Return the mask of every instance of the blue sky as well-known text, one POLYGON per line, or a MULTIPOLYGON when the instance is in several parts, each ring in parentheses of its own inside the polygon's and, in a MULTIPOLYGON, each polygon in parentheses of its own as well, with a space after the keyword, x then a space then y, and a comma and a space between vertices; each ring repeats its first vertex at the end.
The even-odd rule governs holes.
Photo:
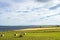
POLYGON ((60 18, 59 20, 60 16, 60 0, 0 0, 0 25, 60 25, 60 18))

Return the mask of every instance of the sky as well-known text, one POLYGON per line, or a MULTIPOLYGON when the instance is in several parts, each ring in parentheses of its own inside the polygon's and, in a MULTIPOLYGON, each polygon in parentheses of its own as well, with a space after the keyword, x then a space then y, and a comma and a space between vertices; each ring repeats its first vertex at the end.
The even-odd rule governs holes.
POLYGON ((11 25, 9 26, 14 25, 14 26, 17 25, 60 25, 60 18, 59 20, 60 16, 60 0, 0 0, 0 25, 11 25))

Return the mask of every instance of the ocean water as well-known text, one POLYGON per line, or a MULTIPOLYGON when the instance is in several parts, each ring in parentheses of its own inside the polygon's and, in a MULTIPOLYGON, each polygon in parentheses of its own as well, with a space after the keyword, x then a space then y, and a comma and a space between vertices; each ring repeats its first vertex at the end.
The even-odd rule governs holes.
POLYGON ((29 28, 33 28, 35 26, 0 26, 0 31, 6 31, 15 30, 22 29, 29 28))
POLYGON ((0 31, 4 31, 15 30, 22 29, 26 27, 24 26, 0 26, 0 31))

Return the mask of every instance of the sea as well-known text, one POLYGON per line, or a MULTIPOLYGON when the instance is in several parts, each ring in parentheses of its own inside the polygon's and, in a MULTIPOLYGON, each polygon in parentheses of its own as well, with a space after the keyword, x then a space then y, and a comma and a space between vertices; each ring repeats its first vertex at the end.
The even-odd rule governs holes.
POLYGON ((16 30, 28 28, 34 28, 36 26, 0 26, 0 31, 5 31, 16 30))

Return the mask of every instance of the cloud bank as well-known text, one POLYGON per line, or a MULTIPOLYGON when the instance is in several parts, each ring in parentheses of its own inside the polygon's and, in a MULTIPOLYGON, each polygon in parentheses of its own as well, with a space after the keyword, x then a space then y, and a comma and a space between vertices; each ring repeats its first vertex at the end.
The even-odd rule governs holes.
POLYGON ((60 18, 59 20, 60 14, 60 10, 59 12, 60 8, 60 1, 58 0, 0 0, 0 25, 60 25, 60 18), (38 3, 38 1, 39 1, 39 2, 38 3))

